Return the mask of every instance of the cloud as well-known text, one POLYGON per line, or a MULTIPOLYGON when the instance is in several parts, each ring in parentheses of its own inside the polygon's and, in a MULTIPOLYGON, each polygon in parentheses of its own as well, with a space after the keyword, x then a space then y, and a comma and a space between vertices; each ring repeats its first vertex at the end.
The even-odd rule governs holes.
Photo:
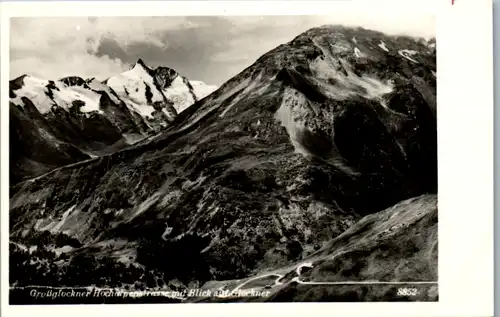
POLYGON ((377 12, 358 10, 354 11, 351 9, 341 9, 334 13, 328 15, 304 16, 261 16, 243 17, 235 16, 223 18, 234 25, 231 33, 248 32, 258 27, 267 29, 274 28, 290 29, 293 31, 310 29, 308 28, 329 24, 339 24, 351 26, 358 26, 380 31, 389 34, 397 35, 401 34, 413 36, 430 37, 435 36, 435 17, 429 14, 425 15, 409 11, 399 11, 395 12, 381 6, 377 12))
POLYGON ((223 63, 227 65, 239 65, 240 67, 228 67, 228 78, 250 65, 264 53, 278 46, 291 40, 299 34, 313 27, 331 24, 339 24, 351 26, 359 26, 395 35, 407 35, 428 38, 435 36, 435 23, 433 15, 423 16, 411 12, 395 15, 392 11, 372 12, 361 12, 351 13, 343 11, 327 16, 282 16, 220 17, 230 25, 227 31, 229 39, 224 49, 217 52, 211 56, 211 62, 223 63))
POLYGON ((83 17, 61 18, 11 18, 11 78, 26 73, 52 79, 73 75, 103 79, 124 71, 140 57, 153 67, 161 65, 172 67, 190 79, 204 81, 210 84, 221 84, 252 63, 263 54, 277 46, 289 41, 302 32, 310 28, 328 24, 341 24, 369 28, 392 34, 405 34, 414 36, 433 37, 435 32, 435 22, 433 16, 418 15, 412 12, 394 14, 382 7, 379 12, 351 12, 337 11, 327 16, 212 16, 184 17, 180 16, 168 17, 83 17))
POLYGON ((11 21, 11 45, 19 48, 36 46, 40 48, 47 48, 52 43, 59 41, 71 41, 75 44, 84 44, 80 39, 93 38, 97 40, 96 42, 105 37, 112 37, 122 45, 128 45, 137 41, 146 41, 162 48, 161 36, 162 32, 172 29, 186 29, 198 26, 184 17, 105 17, 101 18, 97 17, 73 17, 69 18, 51 17, 44 17, 40 18, 13 18, 11 21), (29 40, 27 41, 22 37, 28 35, 29 40))
POLYGON ((16 77, 22 74, 28 74, 39 78, 52 79, 58 79, 67 76, 78 76, 85 78, 96 77, 96 73, 98 78, 102 80, 112 75, 119 74, 128 68, 128 65, 124 65, 120 60, 114 60, 107 57, 99 57, 87 54, 72 55, 59 55, 56 62, 50 60, 46 62, 42 59, 37 57, 26 57, 12 61, 10 66, 12 78, 16 77))
POLYGON ((118 56, 96 55, 97 50, 105 40, 114 42, 117 47, 125 47, 138 43, 145 43, 149 46, 165 48, 166 44, 161 37, 165 30, 174 29, 178 30, 196 27, 196 25, 182 17, 178 17, 166 19, 162 17, 133 17, 129 18, 115 17, 98 18, 94 17, 52 18, 45 17, 41 18, 11 18, 10 46, 11 64, 11 78, 26 73, 51 78, 57 78, 69 75, 94 76, 103 79, 127 69, 128 65, 118 56))

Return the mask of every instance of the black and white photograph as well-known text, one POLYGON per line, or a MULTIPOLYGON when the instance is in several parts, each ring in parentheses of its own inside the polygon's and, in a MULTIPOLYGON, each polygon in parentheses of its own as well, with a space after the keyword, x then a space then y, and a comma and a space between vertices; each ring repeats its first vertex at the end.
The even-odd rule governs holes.
POLYGON ((105 304, 352 302, 438 302, 438 190, 437 49, 435 16, 412 14, 376 19, 362 7, 354 14, 231 16, 145 16, 11 17, 9 23, 9 215, 8 252, 9 304, 14 305, 105 304))

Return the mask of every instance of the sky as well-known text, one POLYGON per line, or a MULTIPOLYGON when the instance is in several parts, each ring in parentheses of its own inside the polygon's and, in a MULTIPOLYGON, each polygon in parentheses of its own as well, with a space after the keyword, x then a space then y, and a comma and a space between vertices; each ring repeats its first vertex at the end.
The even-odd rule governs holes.
POLYGON ((279 45, 289 41, 302 32, 310 28, 328 24, 339 24, 357 26, 378 30, 390 34, 400 34, 430 38, 435 36, 435 20, 433 15, 419 16, 412 14, 393 16, 372 16, 367 11, 364 15, 294 16, 239 16, 147 17, 60 17, 12 18, 10 28, 10 78, 13 79, 24 74, 52 80, 71 75, 87 78, 94 77, 101 80, 128 70, 140 57, 149 67, 168 66, 191 80, 199 80, 211 85, 220 85, 253 63, 263 54, 279 45))

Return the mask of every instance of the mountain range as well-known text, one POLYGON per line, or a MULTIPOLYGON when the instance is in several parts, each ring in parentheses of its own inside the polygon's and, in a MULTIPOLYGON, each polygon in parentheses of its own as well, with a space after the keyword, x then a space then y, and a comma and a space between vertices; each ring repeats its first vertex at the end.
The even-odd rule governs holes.
MULTIPOLYGON (((111 94, 91 87, 92 81, 67 80, 83 92, 86 84, 104 99, 116 98, 124 111, 134 109, 137 116, 124 116, 122 132, 141 134, 154 124, 143 119, 149 115, 166 125, 163 130, 121 150, 56 169, 49 173, 13 184, 10 189, 10 286, 63 286, 175 291, 182 295, 154 300, 184 302, 215 301, 437 301, 437 132, 436 109, 436 41, 386 34, 366 29, 324 25, 307 31, 261 56, 258 60, 203 99, 197 97, 194 83, 184 97, 194 89, 194 104, 182 111, 164 100, 172 99, 164 87, 181 86, 185 79, 172 80, 170 69, 150 71, 139 62, 131 71, 101 83, 111 94), (265 297, 218 296, 209 298, 182 296, 195 287, 214 292, 223 290, 267 292, 265 297), (393 282, 409 283, 403 286, 415 291, 414 296, 400 295, 393 282), (128 81, 129 76, 150 78, 139 81, 128 81), (358 286, 351 282, 375 282, 358 286)), ((97 136, 108 139, 108 144, 116 144, 121 131, 113 140, 100 122, 113 111, 98 107, 95 124, 82 125, 97 136)), ((32 104, 48 95, 41 92, 23 100, 25 107, 11 105, 11 116, 28 119, 32 104)), ((11 296, 13 302, 34 301, 20 289, 11 296)), ((34 122, 45 120, 53 127, 56 114, 30 116, 34 122)), ((49 84, 56 87, 76 87, 63 82, 49 84)), ((58 101, 57 89, 48 89, 58 101)), ((14 140, 23 145, 29 137, 14 140)))
POLYGON ((169 67, 158 67, 152 70, 140 58, 130 70, 101 82, 94 78, 86 79, 76 76, 65 77, 58 80, 47 80, 24 75, 10 81, 10 87, 11 163, 10 177, 12 183, 28 178, 38 176, 60 166, 111 153, 124 148, 166 127, 181 112, 216 89, 216 87, 197 81, 190 81, 169 67))

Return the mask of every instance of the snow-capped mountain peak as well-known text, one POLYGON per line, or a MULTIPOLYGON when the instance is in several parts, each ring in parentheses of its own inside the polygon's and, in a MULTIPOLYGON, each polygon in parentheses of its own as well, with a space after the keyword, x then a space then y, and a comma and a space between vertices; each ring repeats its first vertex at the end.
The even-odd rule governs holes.
POLYGON ((100 113, 99 104, 100 95, 89 88, 82 79, 81 85, 77 85, 76 77, 70 77, 55 81, 42 79, 31 76, 24 75, 14 80, 19 85, 16 87, 11 87, 11 102, 19 106, 23 107, 25 103, 24 98, 28 98, 41 114, 49 113, 54 106, 70 111, 78 101, 80 102, 78 107, 81 113, 96 111, 100 113))
POLYGON ((159 86, 159 88, 169 100, 173 102, 178 114, 197 101, 202 99, 217 89, 217 86, 212 85, 208 85, 201 81, 192 81, 178 73, 178 72, 171 68, 163 66, 159 66, 153 71, 155 79, 159 86))
POLYGON ((150 67, 140 58, 136 63, 128 70, 102 81, 93 78, 84 78, 77 75, 73 75, 53 80, 24 75, 10 81, 9 90, 11 117, 11 123, 26 149, 19 152, 19 166, 27 164, 14 173, 13 179, 35 176, 54 167, 101 155, 130 145, 169 125, 176 118, 177 114, 215 90, 217 87, 207 85, 201 82, 191 82, 172 68, 162 66, 155 68, 150 67), (36 144, 43 150, 31 153, 29 148, 36 144), (32 160, 44 168, 32 170, 32 160), (46 152, 52 155, 48 162, 44 156, 46 152))
POLYGON ((131 110, 138 113, 149 120, 153 120, 158 117, 167 116, 167 121, 171 121, 177 114, 208 94, 214 91, 216 87, 203 84, 196 84, 200 88, 195 91, 188 79, 182 76, 176 71, 168 67, 160 66, 154 69, 148 66, 142 59, 138 59, 131 69, 117 76, 109 78, 106 83, 109 86, 115 91, 131 110))
POLYGON ((148 67, 140 57, 136 62, 135 65, 140 65, 146 68, 148 68, 148 67))

